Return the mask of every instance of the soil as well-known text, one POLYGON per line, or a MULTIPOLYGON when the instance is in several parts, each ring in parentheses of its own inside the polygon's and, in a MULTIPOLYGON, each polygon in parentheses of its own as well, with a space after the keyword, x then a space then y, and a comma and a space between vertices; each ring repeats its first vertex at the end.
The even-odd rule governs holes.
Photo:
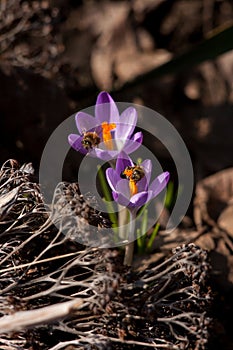
MULTIPOLYGON (((36 182, 41 155, 49 136, 60 123, 78 110, 94 104, 99 90, 111 91, 116 101, 125 101, 141 104, 156 110, 173 123, 186 143, 193 161, 195 180, 195 189, 192 203, 180 227, 169 235, 161 230, 155 242, 154 253, 149 257, 135 258, 135 269, 142 264, 147 271, 172 255, 171 251, 178 246, 193 244, 207 251, 210 267, 202 292, 207 294, 206 287, 211 285, 213 301, 207 306, 208 316, 213 320, 208 328, 210 332, 209 343, 202 346, 209 349, 233 349, 232 325, 233 255, 232 209, 233 187, 233 140, 232 136, 233 70, 233 55, 232 51, 178 73, 168 74, 156 79, 149 78, 127 88, 124 84, 194 47, 220 28, 232 25, 233 5, 231 0, 217 0, 187 1, 183 0, 117 1, 97 1, 47 0, 30 2, 16 0, 0 4, 0 160, 2 164, 8 159, 17 159, 19 163, 32 162, 36 170, 33 180, 28 181, 30 196, 27 211, 35 205, 40 208, 42 201, 36 182)), ((51 229, 44 231, 39 241, 33 239, 28 253, 21 249, 12 261, 16 264, 33 261, 38 254, 35 249, 42 242, 41 252, 56 235, 56 230, 51 229)), ((7 197, 0 197, 1 232, 6 232, 5 219, 6 212, 13 215, 12 208, 18 197, 17 188, 19 184, 15 183, 4 194, 8 193, 7 197)), ((30 225, 20 221, 15 232, 18 241, 7 243, 10 235, 1 235, 1 242, 7 255, 30 236, 30 225)), ((150 145, 163 166, 175 177, 175 167, 165 148, 147 136, 145 144, 150 145)), ((43 338, 49 334, 42 328, 27 331, 27 346, 20 344, 20 336, 16 336, 18 348, 39 349, 43 338), (29 344, 34 338, 34 346, 29 344)), ((70 151, 64 171, 64 181, 76 182, 76 155, 70 151)), ((30 309, 30 303, 21 306, 20 281, 15 293, 7 296, 13 300, 5 303, 5 310, 30 309)), ((45 267, 41 266, 29 269, 11 277, 24 281, 24 276, 31 276, 39 281, 45 267)), ((50 328, 51 338, 67 341, 73 338, 60 327, 50 328)), ((135 339, 135 328, 125 335, 126 330, 120 328, 118 335, 120 339, 135 339)), ((46 222, 46 213, 33 216, 37 230, 46 222)), ((78 250, 76 244, 64 242, 68 253, 78 250)), ((48 305, 49 301, 43 295, 36 306, 48 305)), ((60 251, 53 247, 48 256, 55 254, 60 255, 60 251)), ((108 218, 101 216, 101 225, 108 225, 108 218)), ((191 340, 190 349, 196 349, 196 340, 191 340)), ((44 275, 53 278, 53 274, 46 269, 44 275)), ((97 220, 99 214, 91 213, 92 220, 97 220)), ((58 301, 60 296, 56 294, 52 302, 58 301)), ((133 299, 133 294, 129 296, 129 306, 133 299)), ((12 266, 10 259, 4 267, 12 266)), ((42 292, 44 286, 38 282, 42 292)), ((53 272, 55 265, 49 266, 53 272)), ((76 348, 74 343, 69 349, 76 348)), ((138 326, 134 319, 134 328, 138 326)), ((145 332, 144 337, 151 337, 145 332)), ((68 261, 62 260, 64 266, 68 261)))

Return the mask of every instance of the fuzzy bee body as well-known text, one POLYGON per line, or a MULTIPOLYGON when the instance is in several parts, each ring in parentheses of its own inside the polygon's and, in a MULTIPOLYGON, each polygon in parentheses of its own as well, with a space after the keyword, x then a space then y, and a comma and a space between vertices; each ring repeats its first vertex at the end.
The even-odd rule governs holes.
POLYGON ((81 142, 83 147, 87 150, 94 149, 92 148, 98 146, 101 141, 101 140, 98 134, 94 131, 95 132, 86 132, 83 134, 83 138, 81 142))
POLYGON ((141 180, 145 175, 144 169, 140 166, 138 165, 134 165, 136 166, 130 166, 126 167, 124 171, 122 172, 121 176, 122 178, 126 178, 131 181, 134 181, 135 183, 141 180))

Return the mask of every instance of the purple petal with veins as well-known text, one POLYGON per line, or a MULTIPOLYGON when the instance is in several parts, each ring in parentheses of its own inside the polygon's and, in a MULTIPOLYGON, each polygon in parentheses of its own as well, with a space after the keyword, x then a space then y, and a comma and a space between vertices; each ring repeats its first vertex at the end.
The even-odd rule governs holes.
POLYGON ((98 125, 96 118, 84 112, 78 112, 75 116, 76 125, 80 134, 82 135, 83 133, 91 130, 96 128, 98 125))
POLYGON ((129 199, 128 199, 121 194, 122 193, 118 193, 114 191, 113 190, 112 195, 114 200, 121 205, 125 207, 128 207, 130 203, 129 199))
POLYGON ((117 139, 120 139, 125 140, 129 138, 133 132, 135 128, 137 121, 137 113, 135 108, 131 107, 130 107, 125 110, 122 113, 120 117, 120 127, 116 128, 115 135, 113 136, 117 139))
POLYGON ((141 145, 143 140, 143 136, 142 132, 136 132, 131 139, 129 139, 125 140, 125 143, 123 148, 124 152, 129 154, 133 152, 138 149, 141 145))
POLYGON ((144 191, 139 193, 138 193, 134 195, 130 198, 130 206, 133 208, 137 207, 139 208, 145 204, 148 200, 148 193, 149 195, 148 191, 144 191))
POLYGON ((68 137, 68 141, 71 147, 75 149, 77 151, 81 152, 82 154, 86 154, 89 152, 83 147, 82 142, 83 137, 79 135, 75 134, 70 134, 68 137))
POLYGON ((143 168, 145 170, 145 174, 148 182, 149 184, 151 176, 152 168, 152 163, 150 159, 147 159, 145 160, 140 164, 143 168))
POLYGON ((114 192, 116 189, 117 182, 121 179, 120 178, 119 174, 117 174, 117 172, 112 168, 108 168, 106 171, 106 177, 109 185, 114 192))
POLYGON ((169 172, 165 172, 161 174, 151 183, 150 187, 149 185, 149 190, 153 192, 153 197, 157 196, 166 186, 169 180, 170 176, 169 172))
POLYGON ((134 164, 130 157, 124 152, 121 152, 118 156, 116 163, 116 173, 120 176, 123 171, 124 171, 127 166, 133 166, 134 164))
POLYGON ((148 180, 147 179, 146 174, 142 179, 137 182, 138 192, 139 192, 143 191, 148 190, 149 184, 148 180))
POLYGON ((95 115, 97 119, 99 124, 106 121, 110 123, 118 123, 120 122, 119 117, 119 112, 117 107, 114 101, 110 95, 106 92, 103 91, 98 95, 97 100, 95 107, 95 115))
POLYGON ((120 179, 117 183, 115 189, 115 191, 123 194, 123 196, 129 200, 130 198, 130 192, 128 184, 128 180, 124 179, 120 179))
POLYGON ((110 151, 101 149, 97 147, 95 148, 93 148, 90 154, 91 156, 99 158, 105 161, 109 161, 116 158, 119 152, 120 151, 110 151))
POLYGON ((139 165, 143 168, 145 175, 141 180, 137 182, 138 190, 138 192, 145 191, 143 190, 148 190, 149 185, 150 181, 152 168, 152 163, 150 159, 144 161, 139 165))

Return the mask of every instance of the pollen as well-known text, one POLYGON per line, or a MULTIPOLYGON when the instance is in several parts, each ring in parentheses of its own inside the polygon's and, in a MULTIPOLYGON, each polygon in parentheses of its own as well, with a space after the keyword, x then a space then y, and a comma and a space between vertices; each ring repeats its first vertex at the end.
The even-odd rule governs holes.
POLYGON ((127 178, 131 178, 131 177, 133 173, 133 168, 131 167, 127 167, 123 172, 123 176, 124 174, 127 178))
POLYGON ((102 126, 103 136, 103 141, 108 149, 113 149, 113 145, 111 131, 115 129, 116 128, 116 124, 114 123, 110 123, 104 122, 100 125, 102 126))
POLYGON ((133 178, 132 180, 133 171, 133 167, 126 167, 124 171, 123 170, 123 175, 125 175, 128 180, 129 178, 129 184, 130 192, 131 196, 132 196, 137 193, 138 193, 138 190, 137 183, 133 178))

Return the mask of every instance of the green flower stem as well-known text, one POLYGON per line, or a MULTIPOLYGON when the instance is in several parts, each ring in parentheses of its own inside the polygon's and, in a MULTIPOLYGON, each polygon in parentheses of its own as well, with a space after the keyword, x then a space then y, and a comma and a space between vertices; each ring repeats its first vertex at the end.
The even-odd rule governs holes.
POLYGON ((125 231, 126 229, 129 218, 129 216, 127 208, 124 207, 119 204, 118 203, 118 208, 119 212, 118 217, 118 228, 119 236, 121 239, 125 237, 126 237, 125 231))
POLYGON ((100 184, 102 189, 105 200, 106 205, 109 216, 110 219, 113 225, 113 227, 116 227, 117 225, 118 219, 113 206, 111 202, 112 202, 112 199, 110 191, 103 171, 100 165, 97 166, 100 184))
POLYGON ((145 250, 145 244, 146 236, 148 221, 148 209, 144 209, 142 216, 143 215, 141 224, 141 228, 140 233, 137 239, 137 243, 138 251, 139 254, 143 254, 145 250))
POLYGON ((136 212, 130 211, 128 212, 130 213, 129 220, 129 224, 128 241, 131 242, 127 244, 125 248, 124 265, 130 266, 132 265, 134 249, 134 236, 135 228, 136 212))

